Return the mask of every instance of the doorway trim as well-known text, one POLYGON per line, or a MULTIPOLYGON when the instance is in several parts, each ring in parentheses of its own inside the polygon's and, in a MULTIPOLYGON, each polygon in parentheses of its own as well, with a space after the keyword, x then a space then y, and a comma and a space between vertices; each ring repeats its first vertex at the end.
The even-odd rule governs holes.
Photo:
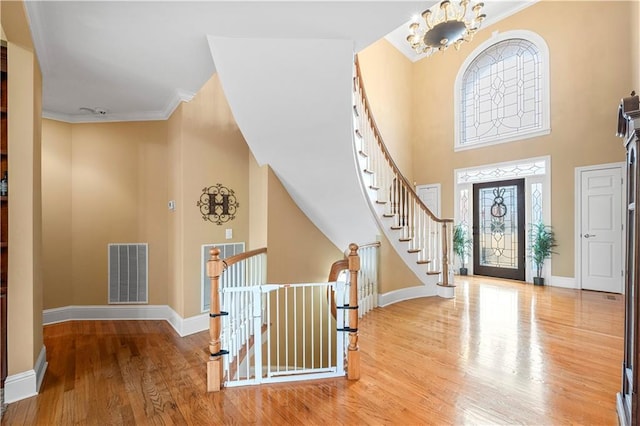
MULTIPOLYGON (((491 164, 485 164, 453 170, 454 188, 454 224, 460 223, 463 208, 460 204, 460 192, 465 189, 469 191, 468 205, 473 206, 473 195, 472 187, 474 183, 513 179, 520 177, 525 178, 525 224, 531 223, 531 185, 537 183, 542 185, 542 219, 545 224, 551 225, 551 156, 534 157, 491 164), (542 171, 531 166, 535 164, 543 164, 542 171), (519 169, 512 172, 504 173, 504 170, 519 169)), ((531 263, 527 256, 527 261, 525 273, 525 280, 529 283, 533 281, 533 273, 531 263)), ((551 283, 551 258, 545 263, 544 274, 547 282, 551 283)), ((527 240, 524 247, 528 248, 528 230, 524 233, 527 240)), ((473 274, 472 263, 468 273, 473 274)), ((554 276, 554 284, 549 285, 556 285, 554 276)), ((564 283, 560 285, 565 287, 564 283)))
POLYGON ((442 201, 441 194, 441 183, 434 183, 432 184, 421 184, 415 186, 415 190, 416 194, 420 197, 420 190, 423 189, 434 188, 437 194, 437 200, 438 204, 437 207, 437 211, 432 211, 437 217, 441 217, 441 205, 442 201))
MULTIPOLYGON (((574 183, 575 187, 574 192, 575 196, 574 203, 574 262, 575 288, 582 289, 582 243, 581 245, 582 213, 581 209, 582 203, 582 190, 581 173, 585 171, 619 168, 622 181, 620 188, 621 194, 621 219, 622 227, 620 231, 622 236, 621 241, 621 247, 622 269, 624 270, 625 266, 626 252, 624 233, 626 222, 626 214, 625 198, 627 184, 626 179, 626 166, 625 162, 616 162, 614 163, 609 163, 586 166, 576 167, 574 174, 574 183)), ((622 294, 624 294, 624 285, 622 285, 622 294)))

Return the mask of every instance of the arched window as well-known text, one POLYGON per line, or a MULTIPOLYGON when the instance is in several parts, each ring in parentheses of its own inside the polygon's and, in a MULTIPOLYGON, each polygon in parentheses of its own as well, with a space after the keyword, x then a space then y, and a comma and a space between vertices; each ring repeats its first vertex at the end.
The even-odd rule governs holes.
POLYGON ((524 31, 511 31, 493 37, 477 48, 467 59, 461 68, 456 79, 455 90, 455 149, 460 150, 513 141, 542 135, 550 133, 548 72, 549 66, 547 46, 543 39, 535 33, 524 31))

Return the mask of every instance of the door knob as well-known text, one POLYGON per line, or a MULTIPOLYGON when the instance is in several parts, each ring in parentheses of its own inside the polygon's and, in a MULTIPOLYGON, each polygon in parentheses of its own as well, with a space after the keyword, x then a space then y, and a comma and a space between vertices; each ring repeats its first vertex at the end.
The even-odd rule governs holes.
POLYGON ((585 238, 596 237, 596 235, 594 234, 585 234, 584 236, 585 238))

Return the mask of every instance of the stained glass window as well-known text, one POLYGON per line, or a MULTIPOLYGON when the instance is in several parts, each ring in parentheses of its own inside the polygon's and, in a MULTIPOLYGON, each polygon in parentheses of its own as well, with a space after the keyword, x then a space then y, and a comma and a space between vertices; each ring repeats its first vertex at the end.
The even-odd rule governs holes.
POLYGON ((480 265, 493 267, 518 269, 518 225, 517 202, 518 194, 516 185, 508 185, 510 186, 483 188, 479 190, 480 204, 479 229, 480 265))
POLYGON ((459 214, 460 222, 467 230, 469 227, 469 190, 467 189, 460 190, 459 205, 459 214))
POLYGON ((545 71, 549 68, 544 62, 545 57, 534 42, 524 38, 508 38, 491 45, 476 56, 465 69, 458 87, 459 92, 458 129, 456 145, 460 148, 491 143, 518 140, 537 135, 548 129, 548 102, 545 71))
POLYGON ((492 180, 504 180, 513 178, 540 175, 546 175, 546 159, 537 159, 537 160, 498 166, 493 165, 491 166, 468 169, 465 169, 457 172, 457 183, 469 183, 482 182, 492 180))
POLYGON ((532 183, 531 186, 531 222, 534 223, 543 222, 543 196, 542 183, 532 183))

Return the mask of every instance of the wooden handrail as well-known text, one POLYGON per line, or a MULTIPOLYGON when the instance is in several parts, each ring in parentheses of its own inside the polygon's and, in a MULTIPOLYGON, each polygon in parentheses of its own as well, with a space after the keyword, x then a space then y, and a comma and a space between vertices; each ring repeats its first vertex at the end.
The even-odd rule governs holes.
MULTIPOLYGON (((359 245, 359 251, 370 248, 377 248, 381 247, 381 242, 379 241, 374 241, 376 242, 366 243, 368 244, 359 245)), ((350 251, 348 247, 344 253, 344 259, 347 259, 350 251)), ((337 261, 333 263, 337 263, 341 261, 337 261)), ((335 281, 330 279, 329 281, 335 281)), ((349 269, 345 267, 344 269, 349 269)), ((332 267, 333 269, 333 264, 332 267)))
MULTIPOLYGON (((384 142, 374 117, 369 112, 368 116, 375 134, 375 137, 379 146, 383 153, 385 158, 393 170, 395 175, 400 178, 409 194, 428 215, 433 220, 439 223, 453 223, 453 219, 445 219, 439 218, 434 214, 430 210, 419 197, 406 177, 403 175, 393 159, 384 142)), ((372 111, 367 97, 359 64, 358 56, 356 55, 355 63, 356 71, 356 77, 358 80, 360 89, 362 93, 362 99, 367 111, 372 111)))
MULTIPOLYGON (((348 259, 345 258, 334 262, 331 267, 328 278, 328 282, 335 282, 342 271, 348 270, 349 266, 348 259)), ((334 319, 336 318, 337 312, 335 297, 335 292, 331 288, 327 288, 327 297, 329 301, 330 305, 331 313, 334 319)))
POLYGON ((244 260, 258 255, 267 253, 267 248, 265 247, 241 253, 225 258, 223 262, 226 268, 236 263, 238 263, 244 260))
POLYGON ((395 218, 395 223, 390 229, 403 231, 399 241, 409 242, 408 252, 418 254, 418 261, 432 265, 428 274, 442 274, 441 286, 449 286, 449 231, 452 227, 453 219, 445 219, 437 217, 420 198, 412 185, 401 172, 386 146, 371 109, 364 84, 358 57, 355 57, 355 76, 353 82, 356 101, 355 109, 358 120, 357 136, 362 140, 363 145, 361 151, 366 159, 365 171, 375 175, 371 189, 377 192, 376 204, 390 204, 383 216, 395 218), (441 233, 441 241, 433 240, 435 233, 441 233), (441 270, 433 269, 434 265, 441 266, 441 270), (430 244, 440 245, 438 249, 430 244), (441 230, 433 230, 440 227, 441 224, 441 230))
POLYGON ((341 272, 348 269, 348 259, 340 259, 342 260, 335 261, 331 266, 328 278, 328 282, 332 282, 336 281, 340 273, 341 272))

